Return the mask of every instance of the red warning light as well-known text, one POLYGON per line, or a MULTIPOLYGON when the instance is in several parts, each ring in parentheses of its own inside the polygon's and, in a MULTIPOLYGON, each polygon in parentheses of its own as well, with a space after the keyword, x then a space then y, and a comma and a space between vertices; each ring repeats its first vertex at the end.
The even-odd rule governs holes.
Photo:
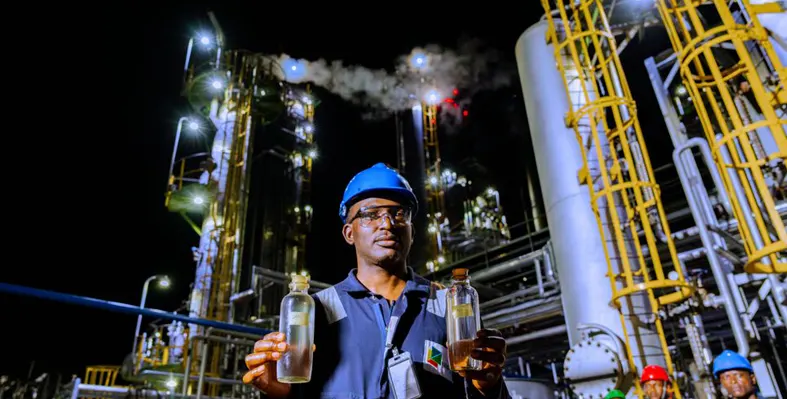
POLYGON ((459 92, 458 89, 453 89, 453 94, 454 96, 458 95, 459 92))
POLYGON ((447 98, 444 100, 446 103, 450 103, 453 104, 454 102, 455 101, 451 98, 447 98))
POLYGON ((468 112, 467 110, 463 110, 462 114, 463 114, 464 117, 467 117, 468 116, 468 112))

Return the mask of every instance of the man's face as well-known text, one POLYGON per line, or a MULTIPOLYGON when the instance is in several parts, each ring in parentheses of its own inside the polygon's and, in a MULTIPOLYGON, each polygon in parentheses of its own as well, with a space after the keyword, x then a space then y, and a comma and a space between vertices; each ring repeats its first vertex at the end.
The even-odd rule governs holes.
POLYGON ((655 380, 651 380, 645 382, 642 387, 646 397, 650 399, 662 399, 664 392, 664 390, 668 384, 663 381, 655 380))
POLYGON ((413 234, 412 229, 410 208, 396 201, 382 198, 367 198, 353 205, 348 212, 347 222, 343 228, 343 235, 348 244, 355 246, 357 254, 372 264, 384 265, 396 263, 405 260, 411 247, 413 234))
POLYGON ((743 398, 747 397, 753 393, 756 382, 754 375, 745 370, 730 370, 720 374, 719 378, 722 386, 729 396, 736 398, 743 398))

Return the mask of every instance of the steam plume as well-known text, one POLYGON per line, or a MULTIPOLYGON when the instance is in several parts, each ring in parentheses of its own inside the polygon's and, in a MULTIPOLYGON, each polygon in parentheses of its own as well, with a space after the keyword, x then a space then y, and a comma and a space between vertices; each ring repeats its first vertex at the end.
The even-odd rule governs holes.
MULTIPOLYGON (((284 71, 283 79, 293 83, 310 82, 322 87, 347 100, 370 108, 376 117, 390 112, 408 109, 430 96, 439 101, 451 96, 455 88, 463 88, 463 102, 459 105, 466 105, 473 93, 483 89, 492 89, 509 85, 513 76, 510 67, 503 65, 497 51, 484 48, 479 40, 464 41, 454 51, 434 44, 415 49, 410 53, 397 58, 392 72, 380 69, 371 69, 358 65, 347 66, 341 61, 327 61, 322 59, 314 61, 295 59, 286 54, 278 55, 278 61, 284 71)), ((450 106, 442 108, 444 113, 462 112, 450 106)))

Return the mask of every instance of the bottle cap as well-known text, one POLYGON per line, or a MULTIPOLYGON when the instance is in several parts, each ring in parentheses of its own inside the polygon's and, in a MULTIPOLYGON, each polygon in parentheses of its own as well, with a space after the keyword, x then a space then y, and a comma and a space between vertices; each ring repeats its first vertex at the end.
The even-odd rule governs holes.
POLYGON ((469 271, 467 268, 454 268, 456 269, 452 269, 452 276, 455 278, 461 278, 468 277, 469 271))
POLYGON ((295 284, 308 284, 308 280, 309 281, 307 277, 299 274, 295 274, 291 276, 291 282, 295 284))

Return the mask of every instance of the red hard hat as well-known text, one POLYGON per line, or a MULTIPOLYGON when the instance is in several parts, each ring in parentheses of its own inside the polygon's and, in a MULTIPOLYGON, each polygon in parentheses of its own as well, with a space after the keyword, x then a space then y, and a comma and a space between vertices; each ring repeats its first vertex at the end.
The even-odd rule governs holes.
POLYGON ((661 367, 657 365, 649 365, 643 368, 640 383, 644 383, 648 381, 655 380, 667 382, 669 379, 667 372, 661 367))

